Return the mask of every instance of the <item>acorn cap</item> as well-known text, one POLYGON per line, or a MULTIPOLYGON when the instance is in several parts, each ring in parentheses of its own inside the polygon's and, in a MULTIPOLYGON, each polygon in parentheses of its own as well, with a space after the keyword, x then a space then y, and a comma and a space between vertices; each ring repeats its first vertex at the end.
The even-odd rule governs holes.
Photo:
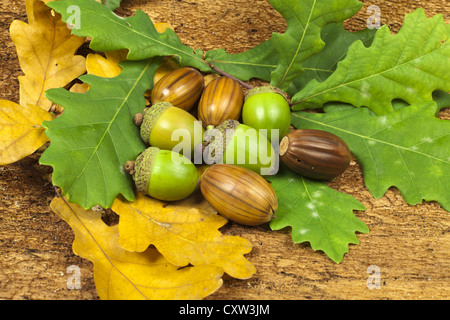
POLYGON ((218 126, 211 130, 206 130, 204 137, 203 150, 208 149, 208 153, 214 158, 218 157, 218 159, 222 159, 224 150, 225 150, 227 145, 231 139, 236 129, 240 124, 239 121, 230 119, 225 121, 218 126), (213 130, 217 130, 216 129, 220 131, 222 135, 222 140, 216 140, 213 130))
POLYGON ((288 98, 285 92, 283 92, 280 88, 273 86, 268 85, 266 86, 262 86, 253 88, 248 91, 245 97, 245 101, 246 100, 252 96, 263 93, 276 93, 282 95, 288 102, 288 98))
POLYGON ((140 134, 141 138, 145 143, 149 144, 149 140, 150 134, 155 124, 164 111, 173 106, 170 102, 158 102, 153 105, 147 110, 145 111, 143 120, 140 129, 140 134))
POLYGON ((140 154, 136 159, 134 164, 134 168, 135 172, 133 176, 137 190, 142 193, 147 194, 154 161, 158 152, 161 150, 156 147, 149 147, 140 154))

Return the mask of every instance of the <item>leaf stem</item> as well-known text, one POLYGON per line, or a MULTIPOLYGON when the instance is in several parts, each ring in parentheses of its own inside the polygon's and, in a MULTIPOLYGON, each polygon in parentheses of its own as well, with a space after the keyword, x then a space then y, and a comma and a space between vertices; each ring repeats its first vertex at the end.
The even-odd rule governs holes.
POLYGON ((241 80, 220 69, 216 67, 207 61, 205 60, 203 60, 211 69, 222 75, 230 78, 234 80, 244 87, 250 90, 251 89, 254 87, 241 80))

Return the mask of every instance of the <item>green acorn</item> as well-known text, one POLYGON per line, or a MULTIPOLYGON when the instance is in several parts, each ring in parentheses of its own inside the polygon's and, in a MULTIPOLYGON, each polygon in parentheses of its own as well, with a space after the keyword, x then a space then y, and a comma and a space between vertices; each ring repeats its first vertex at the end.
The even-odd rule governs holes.
POLYGON ((291 112, 289 104, 285 94, 278 88, 271 86, 254 87, 247 93, 242 110, 242 115, 243 123, 257 129, 263 129, 267 130, 267 137, 272 141, 272 130, 278 130, 278 139, 279 141, 289 132, 291 116, 291 112))
POLYGON ((136 125, 140 125, 140 135, 142 140, 148 145, 160 148, 166 150, 172 150, 181 142, 176 139, 172 141, 172 134, 178 129, 188 141, 182 141, 186 143, 186 148, 189 147, 192 153, 197 138, 200 142, 203 136, 204 130, 202 126, 194 116, 185 110, 175 107, 169 102, 159 102, 144 111, 144 113, 138 113, 134 119, 136 125), (196 131, 196 121, 198 129, 196 131), (196 138, 196 135, 200 136, 196 138))
POLYGON ((135 182, 136 189, 140 192, 162 201, 174 201, 184 199, 193 193, 197 186, 198 178, 198 172, 196 166, 186 157, 178 153, 168 150, 162 150, 156 147, 149 147, 138 156, 135 161, 128 161, 125 165, 125 170, 131 174, 135 182))
POLYGON ((221 163, 238 165, 264 175, 274 174, 276 169, 276 154, 273 147, 265 135, 264 135, 257 130, 236 120, 225 120, 222 124, 215 128, 207 130, 204 135, 203 152, 203 158, 206 164, 221 163))

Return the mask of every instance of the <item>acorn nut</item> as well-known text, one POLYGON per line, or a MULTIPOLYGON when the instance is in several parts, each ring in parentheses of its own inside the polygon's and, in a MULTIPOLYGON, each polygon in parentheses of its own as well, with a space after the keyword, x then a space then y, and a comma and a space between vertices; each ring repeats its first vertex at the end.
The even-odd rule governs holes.
POLYGON ((325 131, 309 129, 297 129, 287 134, 281 141, 279 149, 281 161, 291 170, 307 178, 322 180, 331 180, 344 172, 349 165, 352 158, 350 150, 345 141, 333 134, 325 131))
POLYGON ((189 159, 178 153, 168 150, 162 150, 156 147, 149 147, 142 152, 134 161, 128 161, 125 165, 125 170, 131 174, 135 183, 137 191, 163 201, 174 201, 184 199, 193 193, 197 186, 198 180, 198 172, 196 167, 189 159))
POLYGON ((153 84, 154 86, 167 74, 175 70, 179 69, 179 67, 177 63, 171 58, 166 58, 167 60, 163 62, 161 66, 156 70, 153 80, 153 84))
POLYGON ((239 165, 263 175, 270 175, 275 173, 276 155, 273 147, 267 137, 252 127, 242 124, 236 120, 225 120, 222 124, 215 128, 206 130, 204 135, 203 152, 203 158, 206 164, 221 163, 239 165))
POLYGON ((188 111, 196 105, 204 89, 204 79, 202 74, 196 69, 189 67, 182 67, 166 74, 157 82, 151 93, 151 103, 154 104, 164 101, 169 102, 174 106, 188 111))
POLYGON ((272 133, 278 133, 278 142, 289 132, 291 113, 290 107, 285 95, 280 89, 272 86, 263 86, 261 87, 256 87, 250 90, 245 97, 245 101, 242 110, 242 119, 243 123, 259 130, 267 130, 267 136, 269 140, 273 140, 272 133))
POLYGON ((200 99, 198 107, 198 117, 204 128, 211 126, 217 126, 227 119, 238 120, 241 114, 242 107, 244 98, 244 94, 239 84, 234 80, 228 77, 223 76, 211 80, 205 88, 200 99))
POLYGON ((277 197, 273 189, 270 185, 263 177, 248 169, 239 166, 223 164, 214 164, 206 169, 202 176, 200 183, 200 188, 203 195, 212 207, 220 214, 228 219, 243 225, 256 226, 268 222, 273 218, 278 206, 277 197))
POLYGON ((142 114, 137 114, 134 119, 135 123, 140 126, 140 134, 141 138, 146 144, 166 150, 172 150, 180 143, 179 136, 188 140, 182 142, 182 146, 192 152, 195 146, 202 141, 204 130, 196 118, 188 112, 182 109, 175 107, 170 102, 159 102, 149 108, 142 114), (174 133, 178 129, 179 137, 174 133), (196 126, 196 121, 199 124, 196 126))

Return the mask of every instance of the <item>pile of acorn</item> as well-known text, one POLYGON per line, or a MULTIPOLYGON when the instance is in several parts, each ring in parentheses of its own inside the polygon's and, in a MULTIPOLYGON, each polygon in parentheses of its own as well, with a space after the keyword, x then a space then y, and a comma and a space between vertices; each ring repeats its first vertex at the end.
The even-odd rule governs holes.
POLYGON ((270 183, 262 176, 277 173, 270 170, 279 158, 292 171, 308 178, 329 180, 341 174, 349 166, 351 154, 345 141, 326 131, 297 129, 290 130, 290 106, 284 94, 276 88, 265 86, 253 88, 245 95, 240 83, 228 76, 210 75, 204 76, 195 68, 183 67, 167 71, 155 84, 150 96, 151 105, 135 116, 134 121, 140 128, 141 138, 149 147, 140 154, 135 161, 128 161, 124 167, 133 177, 138 191, 163 201, 176 201, 190 196, 200 183, 201 193, 216 211, 231 220, 241 224, 254 226, 270 221, 278 208, 277 197, 270 183), (176 129, 181 129, 191 141, 183 141, 190 152, 190 158, 173 149, 181 142, 173 140, 172 135, 176 129), (200 177, 192 158, 199 155, 203 162, 209 165, 200 177), (265 155, 266 160, 259 159, 261 154, 265 155), (198 142, 199 131, 201 136, 198 142))

